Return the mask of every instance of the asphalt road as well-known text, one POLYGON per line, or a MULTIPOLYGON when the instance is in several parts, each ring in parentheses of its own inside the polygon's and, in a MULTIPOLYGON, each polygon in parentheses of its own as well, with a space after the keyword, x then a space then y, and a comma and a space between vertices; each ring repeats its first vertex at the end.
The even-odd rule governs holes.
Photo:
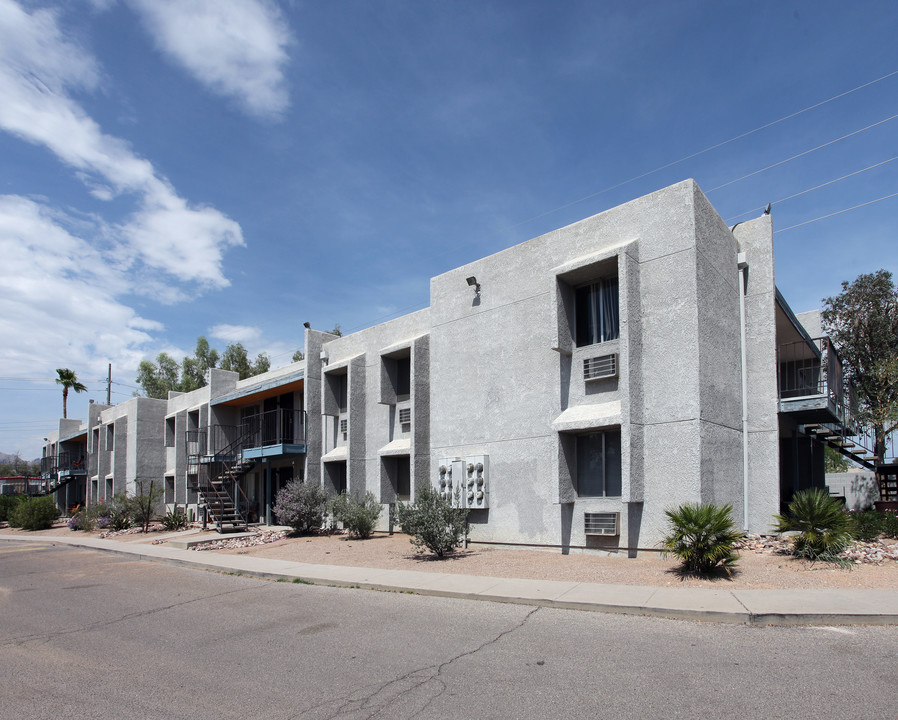
POLYGON ((795 628, 716 625, 267 581, 193 570, 87 550, 22 543, 0 544, 0 715, 1 719, 64 718, 464 718, 890 718, 898 716, 898 627, 795 628))

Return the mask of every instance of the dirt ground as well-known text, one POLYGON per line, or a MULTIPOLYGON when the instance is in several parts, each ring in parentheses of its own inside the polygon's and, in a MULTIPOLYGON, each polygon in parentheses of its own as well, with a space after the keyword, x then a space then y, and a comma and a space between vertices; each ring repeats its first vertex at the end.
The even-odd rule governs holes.
MULTIPOLYGON (((822 562, 812 563, 770 551, 743 550, 733 576, 723 575, 709 579, 681 576, 676 561, 651 552, 640 553, 637 558, 615 557, 526 549, 507 549, 474 544, 441 560, 416 552, 408 537, 398 533, 392 536, 379 533, 367 540, 354 540, 342 535, 286 538, 267 544, 204 551, 310 563, 517 578, 545 579, 614 584, 742 589, 820 589, 833 588, 898 590, 898 561, 887 560, 880 564, 855 564, 848 569, 822 562)), ((53 529, 34 533, 2 528, 0 534, 72 536, 76 534, 59 522, 53 529)), ((172 536, 168 533, 156 532, 148 535, 140 533, 114 537, 119 541, 150 542, 172 536)), ((210 541, 228 537, 208 532, 210 541)))

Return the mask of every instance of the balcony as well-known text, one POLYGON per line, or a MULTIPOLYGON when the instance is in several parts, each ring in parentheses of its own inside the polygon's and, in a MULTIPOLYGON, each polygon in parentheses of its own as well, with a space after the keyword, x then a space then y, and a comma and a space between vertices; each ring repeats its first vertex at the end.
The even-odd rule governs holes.
POLYGON ((43 479, 57 479, 69 477, 87 476, 87 454, 78 450, 77 452, 62 452, 55 456, 50 456, 41 458, 40 474, 43 479))
POLYGON ((846 426, 850 423, 850 399, 844 388, 841 361, 835 348, 827 336, 806 341, 791 342, 780 346, 777 352, 777 360, 779 399, 779 411, 791 414, 798 423, 835 423, 846 426))
POLYGON ((188 464, 193 465, 217 462, 232 462, 242 459, 254 459, 306 453, 306 434, 305 411, 279 409, 250 416, 239 425, 215 425, 205 428, 187 431, 187 446, 188 464))
POLYGON ((306 412, 299 410, 277 409, 252 416, 246 419, 243 424, 244 430, 242 456, 247 459, 306 453, 306 412))

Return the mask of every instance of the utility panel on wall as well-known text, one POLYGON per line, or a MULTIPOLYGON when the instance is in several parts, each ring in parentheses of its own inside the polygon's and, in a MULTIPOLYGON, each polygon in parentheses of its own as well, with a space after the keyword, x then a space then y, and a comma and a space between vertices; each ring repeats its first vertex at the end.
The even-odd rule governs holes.
POLYGON ((489 457, 485 455, 467 457, 464 463, 465 468, 464 485, 462 492, 463 498, 463 507, 470 509, 485 509, 489 507, 488 471, 489 457))
POLYGON ((464 458, 443 458, 439 460, 437 490, 443 498, 448 497, 452 502, 453 506, 471 509, 487 509, 489 505, 488 470, 488 456, 483 455, 464 458))

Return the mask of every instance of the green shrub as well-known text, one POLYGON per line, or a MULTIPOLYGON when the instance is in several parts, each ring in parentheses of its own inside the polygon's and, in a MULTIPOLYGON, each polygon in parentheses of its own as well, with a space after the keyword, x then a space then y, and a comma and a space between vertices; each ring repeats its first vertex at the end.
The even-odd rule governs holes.
POLYGON ((73 531, 80 531, 89 532, 96 528, 96 515, 93 508, 82 508, 73 514, 67 522, 67 526, 73 531))
POLYGON ((794 539, 794 554, 808 559, 841 562, 838 556, 852 541, 852 519, 839 501, 820 488, 811 488, 795 494, 788 506, 787 515, 775 515, 777 532, 797 531, 799 533, 794 539))
POLYGON ((120 531, 130 528, 132 524, 132 508, 130 499, 125 494, 117 494, 110 500, 103 504, 107 514, 99 516, 102 521, 103 516, 109 519, 104 523, 98 522, 98 524, 105 524, 106 529, 113 531, 120 531))
POLYGON ((686 503, 674 509, 666 511, 669 526, 668 531, 662 542, 666 554, 671 554, 679 558, 683 571, 702 574, 707 574, 719 568, 729 569, 735 567, 738 556, 733 546, 745 534, 736 528, 731 518, 732 506, 726 505, 721 507, 713 504, 686 503))
POLYGON ((176 504, 172 509, 168 511, 166 515, 161 518, 161 523, 166 531, 175 531, 187 528, 189 524, 188 517, 185 511, 176 504))
POLYGON ((851 532, 856 539, 866 541, 874 540, 881 536, 892 538, 898 537, 898 514, 874 510, 868 510, 863 512, 851 513, 850 516, 852 521, 851 532))
POLYGON ((33 531, 52 528, 53 522, 60 516, 53 497, 47 496, 28 498, 18 504, 12 513, 9 522, 11 526, 33 531))
POLYGON ((296 532, 301 533, 321 529, 327 503, 327 493, 319 486, 296 479, 287 483, 276 495, 274 511, 279 523, 292 527, 296 532))
POLYGON ((362 539, 370 537, 376 525, 382 510, 382 506, 371 491, 365 493, 364 497, 342 493, 335 498, 332 503, 332 512, 336 520, 341 522, 350 535, 362 539))
POLYGON ((440 558, 460 545, 467 526, 467 510, 453 507, 451 499, 440 495, 435 489, 429 486, 423 486, 418 492, 414 504, 396 502, 396 519, 403 532, 411 536, 411 542, 419 551, 425 547, 440 558))
POLYGON ((24 501, 26 497, 22 495, 0 495, 0 522, 4 522, 8 521, 13 510, 18 506, 20 502, 24 501))

